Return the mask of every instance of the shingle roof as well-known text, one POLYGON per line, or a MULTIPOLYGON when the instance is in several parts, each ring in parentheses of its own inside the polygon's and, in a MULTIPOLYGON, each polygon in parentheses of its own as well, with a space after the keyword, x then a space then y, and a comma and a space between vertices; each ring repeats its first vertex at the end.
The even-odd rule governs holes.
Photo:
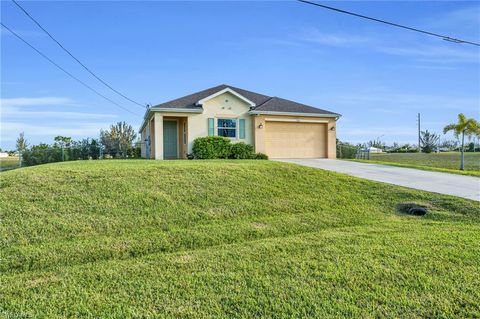
POLYGON ((201 106, 195 104, 200 100, 218 92, 224 89, 229 88, 243 96, 257 105, 252 109, 261 112, 271 112, 294 113, 326 114, 336 115, 336 113, 288 100, 277 97, 272 97, 224 84, 218 86, 214 87, 198 92, 176 99, 160 104, 153 106, 157 108, 188 109, 194 109, 201 108, 201 106))
POLYGON ((233 90, 253 102, 257 105, 261 104, 271 97, 267 96, 253 92, 227 85, 223 84, 218 86, 214 87, 198 92, 176 99, 154 106, 154 107, 165 108, 200 108, 195 103, 202 99, 218 92, 224 89, 229 88, 233 90))
POLYGON ((334 115, 338 113, 336 113, 314 107, 292 101, 276 97, 272 97, 261 105, 257 105, 254 109, 256 111, 268 112, 297 113, 323 114, 330 114, 334 115))

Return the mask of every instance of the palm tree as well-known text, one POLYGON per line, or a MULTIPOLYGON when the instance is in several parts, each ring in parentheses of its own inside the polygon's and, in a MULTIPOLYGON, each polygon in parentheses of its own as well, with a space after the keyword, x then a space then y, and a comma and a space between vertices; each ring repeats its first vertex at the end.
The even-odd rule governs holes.
POLYGON ((451 130, 457 138, 461 135, 461 161, 460 170, 464 170, 464 142, 465 136, 471 137, 473 135, 478 136, 480 133, 480 126, 479 122, 472 118, 467 119, 463 112, 458 115, 458 122, 455 124, 450 124, 444 127, 443 132, 445 134, 451 130))

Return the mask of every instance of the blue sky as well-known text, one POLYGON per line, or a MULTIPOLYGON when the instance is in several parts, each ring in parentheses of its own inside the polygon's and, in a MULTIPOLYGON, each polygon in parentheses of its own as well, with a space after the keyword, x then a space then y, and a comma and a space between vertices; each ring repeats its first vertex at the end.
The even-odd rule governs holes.
MULTIPOLYGON (((478 47, 456 44, 294 2, 20 2, 36 19, 83 62, 114 87, 139 102, 155 104, 223 83, 274 96, 278 96, 343 114, 338 124, 337 133, 340 139, 352 142, 364 142, 379 136, 388 142, 416 142, 416 113, 422 112, 423 128, 440 133, 443 126, 455 120, 459 111, 478 119, 480 104, 480 68, 478 47)), ((75 138, 96 137, 101 128, 107 128, 111 123, 124 120, 138 128, 142 119, 120 109, 92 93, 54 67, 3 28, 1 34, 1 149, 14 149, 16 136, 23 131, 30 143, 52 142, 55 135, 66 135, 75 138)), ((464 39, 478 42, 480 38, 480 5, 475 2, 339 2, 326 2, 326 4, 464 39)), ((72 73, 122 105, 143 116, 143 109, 117 96, 101 85, 59 48, 10 1, 1 1, 1 18, 4 23, 72 73)))

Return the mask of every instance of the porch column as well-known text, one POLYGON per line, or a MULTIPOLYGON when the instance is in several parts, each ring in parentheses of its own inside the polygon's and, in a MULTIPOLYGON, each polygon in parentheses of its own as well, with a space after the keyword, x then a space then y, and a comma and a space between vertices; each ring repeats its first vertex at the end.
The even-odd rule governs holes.
POLYGON ((191 154, 192 152, 193 144, 193 140, 197 137, 202 136, 206 136, 208 135, 207 128, 207 121, 206 117, 204 120, 203 115, 199 120, 199 115, 189 115, 187 119, 187 153, 191 154), (202 126, 198 125, 199 121, 204 121, 205 124, 202 126), (198 132, 199 127, 202 127, 204 131, 198 132))
POLYGON ((163 117, 161 113, 155 112, 154 115, 154 130, 155 134, 154 145, 155 143, 154 152, 154 158, 157 160, 163 160, 163 117))

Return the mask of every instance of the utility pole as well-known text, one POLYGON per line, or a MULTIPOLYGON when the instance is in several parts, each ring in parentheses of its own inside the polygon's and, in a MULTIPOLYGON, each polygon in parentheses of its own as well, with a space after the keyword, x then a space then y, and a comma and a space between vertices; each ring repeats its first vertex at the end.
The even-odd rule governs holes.
POLYGON ((418 151, 421 152, 421 134, 420 136, 421 128, 421 117, 419 112, 418 114, 418 151))

